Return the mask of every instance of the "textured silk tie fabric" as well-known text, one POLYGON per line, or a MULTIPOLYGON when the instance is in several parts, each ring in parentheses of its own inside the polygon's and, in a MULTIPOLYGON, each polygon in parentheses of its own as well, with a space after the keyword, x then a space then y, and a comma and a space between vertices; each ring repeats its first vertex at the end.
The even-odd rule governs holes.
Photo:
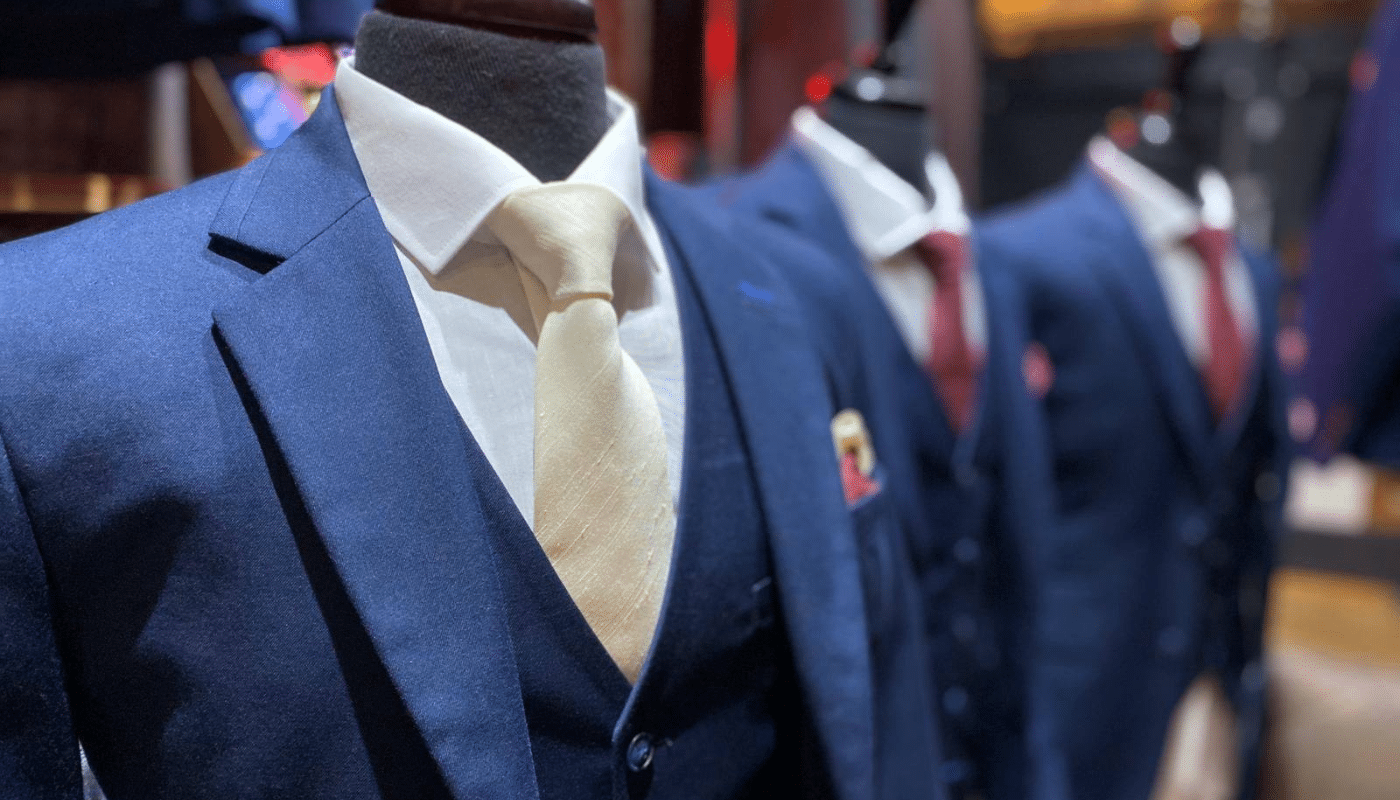
POLYGON ((1239 401, 1243 392, 1249 355, 1246 341, 1228 300, 1226 289, 1225 272, 1227 261, 1234 248, 1233 236, 1228 230, 1202 227, 1186 239, 1203 261, 1205 278, 1202 299, 1207 340, 1207 358, 1200 372, 1217 422, 1226 418, 1239 401))
POLYGON ((535 388, 534 519, 536 537, 589 625, 628 679, 636 681, 654 636, 666 588, 676 524, 667 476, 667 448, 657 401, 641 369, 621 347, 612 289, 613 259, 619 235, 631 221, 625 205, 607 189, 588 184, 552 183, 517 191, 506 198, 486 222, 522 268, 539 280, 549 301, 547 311, 537 314, 538 336, 535 388))
POLYGON ((973 348, 965 333, 962 290, 963 272, 967 267, 967 249, 963 236, 945 231, 935 231, 922 238, 915 246, 916 251, 933 276, 935 285, 930 328, 931 342, 929 359, 925 366, 944 405, 950 421, 958 432, 964 431, 970 426, 974 412, 982 358, 973 348))

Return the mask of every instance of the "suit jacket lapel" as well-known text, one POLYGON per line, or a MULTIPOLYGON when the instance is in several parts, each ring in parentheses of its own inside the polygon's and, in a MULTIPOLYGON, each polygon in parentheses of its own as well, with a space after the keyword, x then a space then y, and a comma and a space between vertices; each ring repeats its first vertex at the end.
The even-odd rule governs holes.
POLYGON ((315 116, 293 139, 237 178, 211 230, 211 249, 267 272, 213 312, 216 328, 237 379, 246 385, 314 527, 380 658, 456 798, 532 798, 537 791, 513 652, 475 480, 482 477, 474 470, 455 410, 442 387, 393 247, 361 177, 330 89, 315 116))
POLYGON ((1086 209, 1081 223, 1085 228, 1085 240, 1094 244, 1091 259, 1098 274, 1121 307, 1126 325, 1150 366, 1149 371, 1158 385, 1157 394, 1197 477, 1207 485, 1215 471, 1215 460, 1210 439, 1214 427, 1198 373, 1191 363, 1177 335, 1157 275, 1145 246, 1121 205, 1088 167, 1083 169, 1071 191, 1070 206, 1086 209))
POLYGON ((871 671, 854 534, 837 473, 830 431, 831 408, 820 362, 799 319, 793 296, 776 275, 758 266, 762 262, 734 241, 726 220, 694 192, 664 183, 648 174, 648 198, 660 228, 667 233, 678 280, 690 279, 718 338, 719 349, 739 407, 741 421, 758 478, 760 499, 770 534, 781 599, 806 699, 821 731, 838 796, 846 800, 867 800, 873 788, 871 671))

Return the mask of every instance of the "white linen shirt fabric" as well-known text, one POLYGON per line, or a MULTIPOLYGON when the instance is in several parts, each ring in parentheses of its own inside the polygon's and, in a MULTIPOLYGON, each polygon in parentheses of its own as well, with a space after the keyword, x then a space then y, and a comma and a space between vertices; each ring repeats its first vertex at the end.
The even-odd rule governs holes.
MULTIPOLYGON (((1236 217, 1232 191, 1223 176, 1214 169, 1203 170, 1198 184, 1199 204, 1146 166, 1131 157, 1101 135, 1090 142, 1088 156, 1091 165, 1121 203, 1137 229, 1152 262, 1178 336, 1192 363, 1199 368, 1208 361, 1208 345, 1203 308, 1204 266, 1198 252, 1185 240, 1202 225, 1232 231, 1236 217)), ((1247 343, 1253 347, 1257 340, 1258 318, 1253 283, 1247 266, 1236 252, 1226 263, 1226 294, 1233 315, 1247 343)))
MULTIPOLYGON (((821 119, 811 107, 797 109, 791 123, 794 144, 813 164, 833 198, 853 240, 866 262, 867 272, 889 310, 904 341, 917 362, 923 365, 930 355, 933 300, 936 287, 934 277, 911 247, 929 232, 947 231, 967 238, 971 228, 958 181, 944 155, 936 152, 929 155, 924 166, 934 197, 931 204, 920 191, 886 167, 867 150, 821 119)), ((987 342, 987 321, 974 250, 969 241, 969 268, 963 272, 963 328, 970 344, 985 353, 987 342)))
MULTIPOLYGON (((505 152, 467 128, 357 72, 349 58, 339 65, 333 86, 353 150, 398 255, 445 390, 522 515, 533 531, 534 478, 533 473, 536 330, 522 271, 483 222, 509 193, 541 182, 505 152)), ((656 396, 666 437, 668 479, 673 503, 678 504, 683 456, 685 405, 684 359, 679 317, 670 265, 646 205, 642 161, 644 153, 633 108, 621 95, 608 91, 611 127, 567 181, 601 185, 616 194, 630 212, 632 223, 621 237, 614 265, 613 286, 621 345, 639 366, 656 396)))

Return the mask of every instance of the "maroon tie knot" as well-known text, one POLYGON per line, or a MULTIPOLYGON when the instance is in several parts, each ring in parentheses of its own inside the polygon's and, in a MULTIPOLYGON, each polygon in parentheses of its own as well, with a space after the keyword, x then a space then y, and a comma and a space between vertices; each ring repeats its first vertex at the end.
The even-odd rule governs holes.
POLYGON ((1235 245, 1233 234, 1227 229, 1202 226, 1187 237, 1187 241, 1200 257, 1211 278, 1215 280, 1223 280, 1226 262, 1235 245))
POLYGON ((962 236, 949 231, 939 230, 925 235, 914 246, 921 259, 933 275, 935 281, 940 284, 957 284, 967 261, 966 245, 962 236))

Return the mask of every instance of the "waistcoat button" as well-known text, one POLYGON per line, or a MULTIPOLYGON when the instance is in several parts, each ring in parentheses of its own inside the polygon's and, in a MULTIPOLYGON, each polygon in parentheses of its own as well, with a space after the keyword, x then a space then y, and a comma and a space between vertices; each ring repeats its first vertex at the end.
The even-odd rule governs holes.
POLYGON ((964 489, 972 489, 979 483, 981 476, 979 472, 975 467, 966 464, 957 466, 955 473, 955 477, 959 486, 964 489))
POLYGON ((945 712, 954 716, 962 714, 967 710, 970 700, 970 696, 966 689, 960 686, 953 686, 945 691, 942 698, 942 702, 945 712))
POLYGON ((1210 526, 1204 518, 1193 515, 1186 520, 1181 527, 1180 536, 1181 540, 1187 547, 1196 548, 1201 546, 1209 536, 1210 526))
POLYGON ((627 760, 628 768, 634 772, 642 772, 650 768, 654 754, 654 747, 651 737, 646 733, 639 733, 633 737, 628 746, 627 753, 627 760))
POLYGON ((970 537, 963 537, 956 541, 954 545, 954 557, 961 564, 965 566, 970 566, 977 563, 980 557, 980 545, 976 540, 970 537))
POLYGON ((965 644, 971 643, 976 639, 978 632, 978 625, 976 619, 970 614, 963 613, 956 615, 953 621, 953 631, 956 638, 961 642, 965 644))

